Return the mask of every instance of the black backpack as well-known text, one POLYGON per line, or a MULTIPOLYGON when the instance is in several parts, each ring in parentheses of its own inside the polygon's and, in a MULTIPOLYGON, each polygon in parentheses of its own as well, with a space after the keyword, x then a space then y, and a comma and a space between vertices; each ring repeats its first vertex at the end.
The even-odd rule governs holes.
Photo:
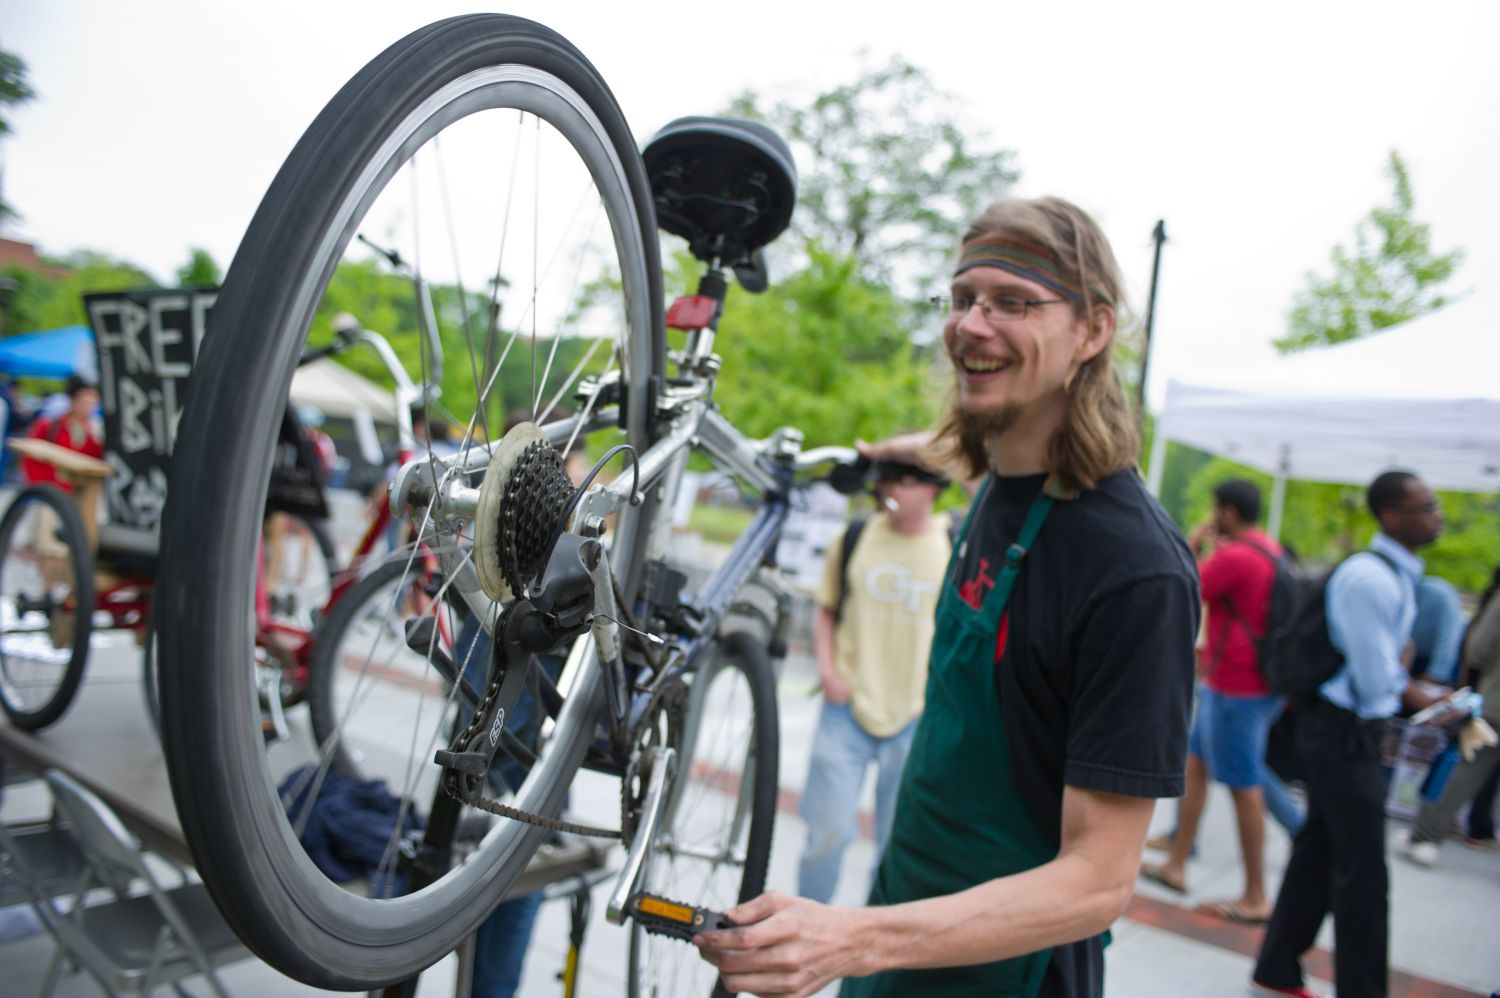
MULTIPOLYGON (((867 522, 867 518, 861 517, 850 522, 842 538, 840 557, 840 586, 838 604, 836 610, 836 619, 841 619, 849 588, 847 574, 849 565, 858 540, 867 522)), ((956 547, 961 524, 960 518, 949 513, 949 533, 951 545, 956 547)))
MULTIPOLYGON (((1316 698, 1318 689, 1338 672, 1345 660, 1343 653, 1334 646, 1329 633, 1326 611, 1327 586, 1337 566, 1317 579, 1308 579, 1297 572, 1288 558, 1275 559, 1277 565, 1266 632, 1257 646, 1261 674, 1270 692, 1285 696, 1293 703, 1310 703, 1316 698)), ((1371 551, 1399 575, 1399 569, 1387 555, 1371 551)))

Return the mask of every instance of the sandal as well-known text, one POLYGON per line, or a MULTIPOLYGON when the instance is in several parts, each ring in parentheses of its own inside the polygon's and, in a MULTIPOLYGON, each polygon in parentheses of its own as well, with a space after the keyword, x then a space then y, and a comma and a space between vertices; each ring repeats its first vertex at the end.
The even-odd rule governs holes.
POLYGON ((1198 905, 1196 910, 1201 913, 1212 915, 1234 922, 1252 925, 1266 925, 1269 915, 1263 916, 1257 916, 1250 914, 1244 906, 1237 900, 1223 900, 1219 901, 1204 902, 1198 905))
POLYGON ((1163 865, 1144 862, 1140 869, 1140 876, 1178 894, 1187 894, 1185 882, 1172 879, 1163 865))

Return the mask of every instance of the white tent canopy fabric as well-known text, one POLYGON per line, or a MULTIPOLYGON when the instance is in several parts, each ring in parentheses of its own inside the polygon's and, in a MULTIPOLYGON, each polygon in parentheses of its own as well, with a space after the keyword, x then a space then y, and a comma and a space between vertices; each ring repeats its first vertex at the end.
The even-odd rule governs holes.
POLYGON ((315 407, 328 416, 338 418, 355 418, 358 411, 365 411, 378 422, 393 423, 397 420, 393 392, 346 368, 329 358, 322 358, 300 367, 294 376, 290 396, 293 405, 315 407))
POLYGON ((1240 369, 1227 360, 1222 378, 1199 384, 1170 379, 1151 460, 1152 486, 1159 486, 1165 443, 1169 438, 1284 478, 1365 485, 1382 471, 1396 466, 1414 471, 1435 488, 1489 493, 1500 489, 1500 322, 1484 296, 1475 295, 1424 316, 1352 342, 1282 358, 1264 368, 1240 369))

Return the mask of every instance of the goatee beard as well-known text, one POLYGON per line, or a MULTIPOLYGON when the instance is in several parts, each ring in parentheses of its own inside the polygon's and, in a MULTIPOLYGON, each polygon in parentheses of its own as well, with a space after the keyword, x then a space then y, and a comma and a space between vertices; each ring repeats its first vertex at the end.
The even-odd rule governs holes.
MULTIPOLYGON (((992 407, 974 410, 961 406, 956 407, 957 423, 961 447, 964 453, 971 455, 988 454, 987 444, 990 439, 1004 434, 1016 425, 1022 413, 1022 407, 1013 401, 992 407)), ((990 464, 987 456, 983 463, 990 464)))

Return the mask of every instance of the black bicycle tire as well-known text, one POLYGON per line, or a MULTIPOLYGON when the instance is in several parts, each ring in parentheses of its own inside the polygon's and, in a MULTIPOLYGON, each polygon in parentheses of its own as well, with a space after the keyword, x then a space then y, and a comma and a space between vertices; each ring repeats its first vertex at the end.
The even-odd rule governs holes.
MULTIPOLYGON (((746 842, 746 858, 737 900, 742 903, 763 893, 768 873, 778 794, 779 724, 774 671, 764 642, 747 631, 731 631, 720 637, 717 649, 710 650, 708 660, 693 681, 709 683, 724 669, 737 668, 743 673, 752 698, 752 749, 756 762, 750 798, 749 830, 746 842)), ((646 935, 638 925, 632 925, 627 962, 628 995, 632 998, 648 998, 640 977, 640 950, 646 935)), ((678 773, 685 774, 693 767, 693 744, 699 729, 692 718, 688 718, 678 773)), ((670 826, 670 813, 677 806, 675 801, 668 805, 668 818, 663 830, 670 826)), ((662 886, 663 892, 670 895, 670 886, 662 886)))
MULTIPOLYGON (((155 600, 154 595, 147 616, 141 645, 142 659, 142 694, 151 728, 159 742, 162 737, 158 688, 158 664, 155 652, 156 639, 155 600)), ((340 567, 337 548, 329 520, 321 518, 312 518, 300 513, 284 513, 301 521, 315 539, 328 570, 330 581, 336 580, 340 567)), ((307 697, 306 685, 294 689, 283 698, 282 705, 284 709, 299 705, 307 697)))
POLYGON ((76 612, 71 655, 62 679, 50 697, 39 708, 28 710, 13 703, 4 693, 4 684, 0 684, 0 706, 16 727, 29 731, 39 731, 58 721, 72 705, 83 676, 89 654, 95 596, 93 573, 94 567, 82 518, 72 498, 55 485, 41 484, 27 487, 16 495, 0 520, 0 550, 8 550, 10 537, 26 504, 40 502, 55 512, 65 533, 75 578, 75 599, 82 612, 76 612))
POLYGON ((55 512, 65 533, 76 582, 75 598, 79 606, 89 608, 86 612, 76 614, 70 658, 61 682, 45 703, 35 710, 22 710, 0 692, 0 705, 16 726, 29 731, 40 730, 56 722, 66 713, 75 698, 86 666, 92 629, 92 612, 95 602, 92 556, 88 553, 87 538, 82 519, 72 498, 55 485, 40 484, 27 487, 15 496, 0 523, 0 539, 8 540, 25 505, 39 501, 55 512))
MULTIPOLYGON (((334 687, 338 666, 332 660, 333 653, 341 644, 341 637, 372 594, 401 579, 408 567, 405 557, 393 557, 384 561, 343 593, 315 630, 306 695, 315 745, 322 748, 337 730, 338 726, 334 687)), ((360 776, 359 769, 340 743, 332 752, 331 769, 353 776, 360 776)))
MULTIPOLYGON (((387 986, 420 971, 475 928, 495 905, 542 838, 540 827, 503 828, 482 846, 493 865, 465 863, 465 876, 389 902, 365 902, 320 882, 281 815, 270 810, 277 797, 264 761, 252 753, 242 651, 231 637, 244 630, 250 580, 212 568, 251 562, 254 535, 238 525, 259 513, 279 412, 299 352, 311 306, 328 276, 310 269, 334 240, 335 216, 390 132, 414 120, 425 99, 468 74, 516 65, 579 98, 590 114, 591 154, 610 159, 620 179, 609 188, 625 279, 635 381, 646 382, 627 394, 624 422, 638 446, 650 441, 651 383, 664 368, 661 282, 649 186, 632 135, 610 91, 589 62, 566 39, 530 21, 501 15, 472 15, 440 21, 402 39, 366 66, 315 120, 275 179, 254 218, 222 288, 185 409, 164 525, 160 600, 176 626, 162 633, 164 747, 183 830, 203 879, 232 927, 260 957, 295 979, 325 988, 362 989, 387 986), (203 659, 216 660, 214 669, 193 669, 203 659)), ((557 810, 587 747, 600 695, 596 677, 575 689, 576 711, 559 724, 547 779, 539 779, 531 795, 538 810, 557 810)), ((636 526, 650 520, 640 509, 628 512, 614 550, 630 586, 644 561, 636 526)))

